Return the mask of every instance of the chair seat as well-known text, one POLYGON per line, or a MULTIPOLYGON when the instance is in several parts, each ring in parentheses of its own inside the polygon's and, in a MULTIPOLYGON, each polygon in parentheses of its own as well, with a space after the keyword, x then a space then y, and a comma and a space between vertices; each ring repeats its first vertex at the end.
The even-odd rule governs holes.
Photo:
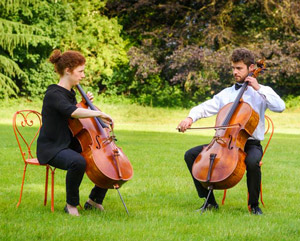
POLYGON ((44 165, 39 163, 37 158, 33 158, 31 159, 26 159, 26 163, 34 165, 39 165, 44 166, 44 165))

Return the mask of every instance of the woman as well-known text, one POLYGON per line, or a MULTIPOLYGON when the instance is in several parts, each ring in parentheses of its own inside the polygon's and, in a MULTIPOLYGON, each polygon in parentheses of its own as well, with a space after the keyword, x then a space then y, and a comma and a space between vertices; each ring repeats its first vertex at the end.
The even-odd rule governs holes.
MULTIPOLYGON (((37 142, 37 155, 38 159, 41 164, 47 164, 60 169, 67 170, 66 179, 66 202, 65 211, 71 215, 79 216, 77 208, 79 204, 79 189, 86 167, 86 161, 80 154, 81 148, 77 139, 73 138, 68 126, 68 118, 80 118, 99 117, 107 124, 114 125, 111 117, 101 111, 97 111, 76 107, 77 102, 75 96, 75 91, 71 88, 80 83, 81 79, 85 77, 84 71, 85 65, 85 59, 80 52, 72 51, 67 51, 62 54, 59 50, 54 50, 49 59, 54 64, 55 70, 59 75, 60 79, 58 84, 50 85, 47 90, 43 101, 42 114, 42 122, 43 122, 37 142)), ((85 210, 95 208, 101 211, 104 210, 102 204, 104 198, 108 190, 95 186, 92 190, 87 201, 84 206, 85 210)), ((93 96, 89 91, 87 95, 90 100, 93 101, 93 96)))

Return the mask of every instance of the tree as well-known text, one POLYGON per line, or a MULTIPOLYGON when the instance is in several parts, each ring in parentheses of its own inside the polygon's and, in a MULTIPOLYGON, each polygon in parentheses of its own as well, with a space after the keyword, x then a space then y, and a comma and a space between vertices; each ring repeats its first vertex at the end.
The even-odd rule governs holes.
MULTIPOLYGON (((54 49, 59 49, 63 51, 71 49, 81 51, 87 59, 86 77, 85 82, 97 89, 102 83, 104 78, 109 78, 118 64, 128 63, 125 47, 127 43, 120 37, 121 27, 115 19, 110 19, 102 13, 105 5, 106 1, 93 0, 89 1, 79 0, 75 1, 67 0, 61 1, 35 0, 19 1, 7 1, 1 2, 0 17, 3 23, 0 27, 0 31, 2 42, 0 42, 0 53, 7 61, 0 66, 1 71, 10 81, 2 79, 3 95, 15 95, 19 89, 19 95, 30 97, 43 95, 48 85, 56 82, 57 77, 54 73, 53 68, 47 59, 54 49), (12 69, 12 60, 15 64, 14 65, 19 70, 12 69), (10 87, 10 91, 6 90, 10 87)), ((4 97, 0 93, 0 98, 4 97)))
POLYGON ((229 61, 229 57, 233 49, 239 47, 245 47, 253 51, 257 59, 265 57, 269 70, 259 79, 263 83, 268 83, 280 93, 286 95, 291 93, 295 95, 300 94, 300 13, 300 2, 295 0, 248 0, 236 1, 222 0, 218 1, 212 0, 186 0, 176 1, 166 0, 162 1, 156 0, 109 0, 107 4, 107 16, 118 16, 120 22, 124 27, 124 37, 130 39, 134 46, 129 50, 130 63, 137 79, 144 81, 152 75, 158 75, 170 85, 180 86, 183 98, 187 97, 195 101, 203 100, 217 92, 226 85, 230 85, 233 81, 229 61))
POLYGON ((88 1, 70 1, 70 6, 73 11, 73 18, 74 26, 71 27, 69 32, 62 37, 61 44, 61 49, 76 49, 82 52, 87 59, 86 70, 86 75, 85 82, 100 88, 106 88, 103 82, 103 78, 108 78, 113 75, 114 68, 121 64, 127 63, 128 59, 126 53, 126 48, 127 42, 120 37, 122 27, 115 18, 109 18, 103 14, 106 1, 92 0, 88 1))
MULTIPOLYGON (((16 62, 14 58, 14 50, 18 48, 22 48, 24 50, 28 48, 29 43, 32 44, 45 41, 48 39, 43 37, 40 29, 34 26, 30 26, 19 22, 11 21, 6 19, 0 18, 0 98, 12 96, 16 96, 19 90, 19 88, 16 83, 17 79, 28 80, 28 76, 19 66, 16 62)), ((7 17, 10 13, 14 13, 16 4, 19 7, 27 7, 20 1, 5 1, 0 3, 1 9, 0 13, 0 17, 7 17)))

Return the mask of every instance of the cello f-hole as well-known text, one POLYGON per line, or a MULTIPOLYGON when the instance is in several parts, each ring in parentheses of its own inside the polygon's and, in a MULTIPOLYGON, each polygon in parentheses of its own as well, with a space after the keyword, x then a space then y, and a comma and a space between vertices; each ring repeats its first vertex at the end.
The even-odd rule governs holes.
POLYGON ((100 136, 98 135, 96 135, 95 140, 96 138, 97 146, 96 144, 96 149, 101 149, 100 140, 99 142, 100 136))

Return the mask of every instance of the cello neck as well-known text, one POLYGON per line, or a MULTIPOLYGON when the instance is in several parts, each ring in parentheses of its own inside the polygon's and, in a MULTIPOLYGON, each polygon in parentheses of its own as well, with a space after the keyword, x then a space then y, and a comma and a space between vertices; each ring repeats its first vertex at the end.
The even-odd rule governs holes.
MULTIPOLYGON (((80 85, 79 83, 77 86, 76 84, 76 87, 86 102, 87 106, 92 110, 98 111, 99 110, 95 107, 87 96, 86 94, 80 85)), ((95 117, 95 118, 102 127, 103 128, 108 128, 108 127, 99 117, 95 117)))
POLYGON ((233 104, 222 125, 224 126, 229 124, 229 122, 231 119, 231 118, 235 111, 239 103, 241 98, 245 91, 247 86, 248 86, 248 82, 244 82, 234 102, 233 103, 233 104))
POLYGON ((95 110, 96 110, 96 109, 90 100, 87 96, 86 94, 80 85, 79 83, 78 85, 76 85, 77 88, 81 95, 84 99, 85 100, 87 105, 91 108, 89 109, 95 110))

